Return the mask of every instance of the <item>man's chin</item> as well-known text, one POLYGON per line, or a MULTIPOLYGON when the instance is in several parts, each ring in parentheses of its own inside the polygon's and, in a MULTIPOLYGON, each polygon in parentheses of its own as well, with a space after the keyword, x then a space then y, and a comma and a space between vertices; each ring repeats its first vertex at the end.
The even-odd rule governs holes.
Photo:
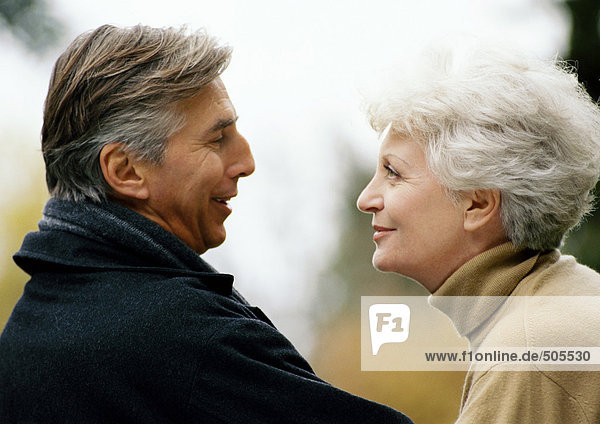
POLYGON ((226 233, 224 227, 220 233, 221 234, 216 234, 206 241, 206 250, 218 247, 224 243, 226 239, 226 233))
POLYGON ((219 246, 224 243, 225 239, 226 239, 224 230, 222 234, 214 235, 210 237, 199 237, 191 239, 186 240, 179 237, 184 243, 198 254, 201 255, 208 250, 219 246))

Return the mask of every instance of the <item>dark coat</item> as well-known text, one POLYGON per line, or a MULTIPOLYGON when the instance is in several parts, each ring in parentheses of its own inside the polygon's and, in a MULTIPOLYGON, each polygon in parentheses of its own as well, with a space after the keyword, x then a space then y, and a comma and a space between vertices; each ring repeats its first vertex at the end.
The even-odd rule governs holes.
POLYGON ((406 417, 390 408, 359 398, 334 387, 316 377, 309 365, 257 307, 250 306, 232 287, 233 276, 218 273, 175 236, 135 212, 111 202, 99 204, 70 202, 51 199, 47 204, 37 232, 28 234, 14 259, 31 277, 0 338, 0 422, 5 423, 269 423, 410 423, 406 417))

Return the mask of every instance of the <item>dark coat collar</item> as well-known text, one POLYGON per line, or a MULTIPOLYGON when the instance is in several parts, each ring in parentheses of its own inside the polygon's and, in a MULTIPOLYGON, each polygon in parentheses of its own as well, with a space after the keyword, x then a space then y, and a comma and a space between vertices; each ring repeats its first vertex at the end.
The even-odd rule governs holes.
POLYGON ((100 203, 67 201, 52 198, 46 203, 42 219, 39 223, 39 231, 30 233, 25 238, 21 248, 14 256, 15 262, 28 274, 54 269, 102 271, 113 270, 160 273, 168 275, 202 277, 201 281, 215 290, 229 295, 232 290, 233 276, 226 274, 219 274, 195 252, 176 237, 145 217, 119 204, 108 201, 100 203))

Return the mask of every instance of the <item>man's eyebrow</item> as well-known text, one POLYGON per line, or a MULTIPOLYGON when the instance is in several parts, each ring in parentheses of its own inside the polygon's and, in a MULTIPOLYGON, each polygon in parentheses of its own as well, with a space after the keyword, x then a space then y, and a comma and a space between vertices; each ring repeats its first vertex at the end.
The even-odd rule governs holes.
POLYGON ((235 116, 234 118, 230 119, 219 119, 216 124, 207 131, 207 135, 221 130, 233 124, 238 120, 239 116, 235 116))

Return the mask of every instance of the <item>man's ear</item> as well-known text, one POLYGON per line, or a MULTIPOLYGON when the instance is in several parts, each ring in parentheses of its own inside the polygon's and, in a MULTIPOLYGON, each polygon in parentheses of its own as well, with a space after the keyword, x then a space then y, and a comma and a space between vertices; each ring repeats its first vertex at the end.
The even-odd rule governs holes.
POLYGON ((465 194, 464 200, 467 202, 464 214, 464 229, 471 232, 479 229, 491 223, 495 225, 499 224, 500 220, 500 210, 501 196, 499 190, 495 189, 489 189, 487 190, 476 190, 465 194))
POLYGON ((100 152, 100 163, 103 175, 106 181, 112 189, 115 195, 122 198, 132 198, 140 200, 146 200, 149 196, 149 191, 142 171, 144 168, 134 157, 123 148, 122 144, 117 142, 105 145, 100 152))

